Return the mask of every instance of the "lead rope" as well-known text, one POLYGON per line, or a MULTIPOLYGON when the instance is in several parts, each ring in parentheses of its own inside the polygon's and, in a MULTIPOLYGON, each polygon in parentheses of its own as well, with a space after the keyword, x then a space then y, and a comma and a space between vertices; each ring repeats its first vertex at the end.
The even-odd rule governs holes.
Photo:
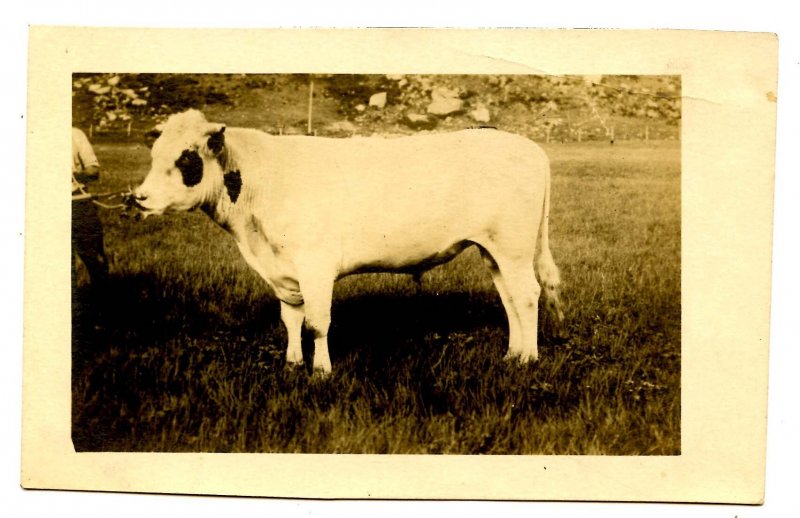
POLYGON ((96 205, 106 209, 119 209, 129 207, 125 200, 129 198, 132 193, 130 187, 126 190, 118 192, 94 193, 90 193, 85 190, 85 185, 78 182, 73 172, 72 177, 72 189, 73 187, 72 201, 86 200, 90 200, 96 205), (116 204, 108 204, 97 200, 100 199, 114 198, 121 197, 123 201, 116 204), (80 192, 75 193, 76 190, 80 192))

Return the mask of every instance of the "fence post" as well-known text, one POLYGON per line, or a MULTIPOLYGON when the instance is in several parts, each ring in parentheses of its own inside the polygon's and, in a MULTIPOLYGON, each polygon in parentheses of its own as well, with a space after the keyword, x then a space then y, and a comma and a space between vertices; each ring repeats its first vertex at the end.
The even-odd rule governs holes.
POLYGON ((310 81, 309 89, 308 114, 307 135, 312 135, 312 124, 313 98, 314 86, 313 77, 310 81))

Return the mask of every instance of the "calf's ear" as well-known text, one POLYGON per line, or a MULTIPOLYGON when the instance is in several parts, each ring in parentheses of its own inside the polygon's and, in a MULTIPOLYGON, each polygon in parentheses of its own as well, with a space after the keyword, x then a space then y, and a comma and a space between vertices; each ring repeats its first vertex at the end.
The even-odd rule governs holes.
POLYGON ((205 133, 208 137, 207 142, 207 147, 212 154, 216 156, 220 154, 224 148, 225 140, 224 133, 226 128, 224 124, 215 124, 205 133))
POLYGON ((147 146, 151 148, 156 140, 160 137, 163 131, 164 127, 164 123, 163 122, 156 125, 149 131, 144 134, 144 140, 147 146))
POLYGON ((147 147, 151 148, 156 140, 160 137, 161 133, 160 129, 155 128, 144 134, 144 141, 147 147))

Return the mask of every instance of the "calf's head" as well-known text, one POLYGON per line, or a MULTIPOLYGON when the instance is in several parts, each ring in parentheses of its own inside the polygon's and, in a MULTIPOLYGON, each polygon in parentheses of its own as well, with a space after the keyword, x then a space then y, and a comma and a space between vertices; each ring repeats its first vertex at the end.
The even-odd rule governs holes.
POLYGON ((147 214, 159 214, 169 211, 190 210, 205 202, 212 201, 223 181, 222 170, 219 159, 225 145, 225 124, 208 122, 200 111, 191 110, 171 116, 160 128, 161 132, 153 144, 151 152, 151 168, 142 184, 134 190, 134 201, 147 214))

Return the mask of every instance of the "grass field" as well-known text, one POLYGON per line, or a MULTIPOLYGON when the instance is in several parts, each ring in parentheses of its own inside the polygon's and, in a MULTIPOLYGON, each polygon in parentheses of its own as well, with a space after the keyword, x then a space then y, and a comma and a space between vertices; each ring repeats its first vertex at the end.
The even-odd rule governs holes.
MULTIPOLYGON (((420 287, 406 275, 372 274, 349 277, 336 284, 330 340, 334 374, 323 379, 283 367, 286 334, 280 322, 278 302, 242 259, 231 238, 200 212, 136 220, 108 211, 101 212, 111 267, 110 296, 88 323, 75 316, 73 337, 73 441, 78 451, 158 451, 380 453, 673 455, 680 453, 681 292, 680 287, 680 152, 678 142, 547 145, 553 168, 551 246, 565 282, 563 296, 567 305, 567 340, 556 343, 545 329, 540 339, 540 362, 521 367, 502 361, 507 345, 506 315, 475 249, 425 274, 420 287)), ((94 146, 107 174, 93 190, 116 190, 140 183, 149 165, 148 150, 142 146, 107 143, 94 146)))

